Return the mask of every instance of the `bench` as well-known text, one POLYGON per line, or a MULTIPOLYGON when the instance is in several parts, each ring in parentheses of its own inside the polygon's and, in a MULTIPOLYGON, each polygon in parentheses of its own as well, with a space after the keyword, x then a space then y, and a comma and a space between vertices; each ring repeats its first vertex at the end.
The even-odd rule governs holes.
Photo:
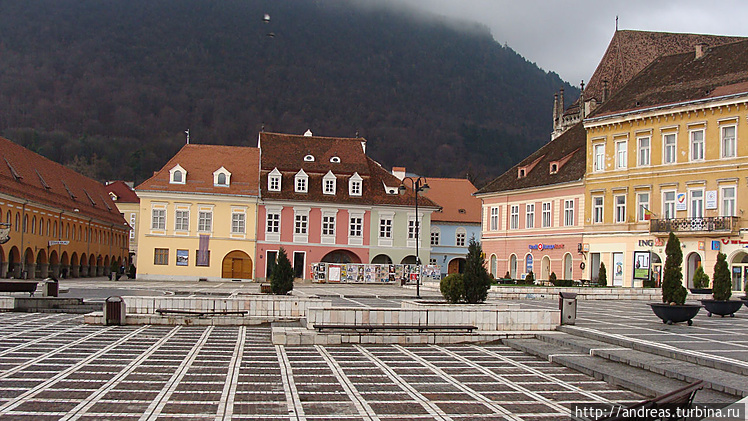
POLYGON ((248 311, 202 311, 182 310, 162 309, 158 309, 155 311, 161 315, 175 314, 173 315, 185 315, 202 317, 207 316, 236 315, 244 316, 248 314, 248 311))
POLYGON ((407 325, 403 324, 387 325, 363 324, 315 324, 312 326, 320 332, 324 329, 337 330, 367 330, 372 333, 375 330, 416 330, 420 332, 431 330, 465 330, 470 333, 478 328, 476 326, 468 325, 407 325))
MULTIPOLYGON (((657 397, 634 404, 621 410, 619 414, 623 414, 628 411, 632 411, 644 409, 652 411, 656 413, 658 408, 668 408, 670 413, 675 413, 675 408, 680 408, 684 409, 690 407, 697 391, 703 389, 703 380, 699 380, 676 390, 657 397)), ((612 416, 597 420, 598 421, 618 421, 631 420, 631 416, 618 415, 612 416)), ((635 419, 652 420, 660 419, 659 418, 637 418, 635 419)))
POLYGON ((0 280, 0 292, 28 292, 32 297, 37 288, 37 281, 5 280, 0 280))

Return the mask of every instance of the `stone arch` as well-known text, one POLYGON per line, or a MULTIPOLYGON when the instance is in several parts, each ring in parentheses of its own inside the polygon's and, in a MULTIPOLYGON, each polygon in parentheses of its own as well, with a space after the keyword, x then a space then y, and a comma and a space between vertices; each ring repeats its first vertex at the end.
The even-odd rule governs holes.
POLYGON ((498 278, 497 269, 498 271, 497 264, 497 256, 493 253, 490 257, 490 263, 489 267, 490 273, 494 278, 498 278))
POLYGON ((564 254, 563 261, 563 273, 561 278, 569 280, 573 279, 573 259, 572 254, 568 252, 564 254))
POLYGON ((448 264, 448 268, 447 270, 448 274, 460 273, 464 273, 466 263, 466 259, 461 257, 457 257, 450 260, 448 264))
POLYGON ((20 251, 15 245, 10 250, 8 256, 8 269, 7 273, 8 277, 21 278, 21 267, 22 269, 20 251))
MULTIPOLYGON (((48 277, 48 262, 47 255, 45 249, 38 250, 35 262, 34 274, 33 274, 35 278, 40 278, 42 279, 48 277)), ((29 268, 29 274, 31 274, 31 270, 29 268)))
POLYGON ((73 252, 70 258, 70 276, 76 278, 80 276, 80 259, 76 252, 73 252))
POLYGON ((338 249, 329 252, 320 260, 321 262, 332 263, 362 263, 361 259, 354 253, 348 250, 342 249, 338 249))
POLYGON ((541 268, 540 275, 539 279, 546 280, 550 279, 551 267, 551 261, 549 256, 545 254, 541 260, 541 268))
POLYGON ((524 268, 523 268, 525 273, 529 273, 531 270, 534 274, 534 258, 532 254, 533 253, 527 253, 524 257, 524 268))
POLYGON ((401 261, 400 264, 404 264, 415 265, 416 263, 416 256, 412 255, 407 255, 409 256, 405 256, 401 261))
POLYGON ((76 277, 84 277, 88 276, 88 259, 86 254, 82 253, 79 260, 79 265, 76 277))
POLYGON ((103 276, 105 268, 104 264, 104 260, 102 256, 98 255, 96 259, 96 276, 103 276))
POLYGON ((393 259, 392 261, 391 257, 386 254, 380 254, 371 259, 371 263, 374 264, 393 264, 393 259))
POLYGON ((686 272, 686 286, 689 288, 693 288, 693 278, 696 270, 702 263, 702 258, 698 252, 692 252, 688 254, 685 260, 686 272))
POLYGON ((51 250, 49 257, 49 271, 51 275, 57 279, 60 275, 60 261, 59 256, 57 250, 51 250))
POLYGON ((243 251, 239 250, 230 251, 223 259, 222 266, 222 278, 245 279, 251 279, 252 277, 253 263, 251 257, 243 251))
POLYGON ((748 254, 742 250, 737 250, 730 255, 727 259, 730 269, 732 284, 732 291, 744 291, 746 288, 746 284, 748 281, 748 254))
POLYGON ((88 276, 96 276, 97 272, 96 258, 93 254, 89 254, 89 263, 88 267, 89 269, 88 276))
POLYGON ((518 260, 516 254, 512 253, 510 256, 509 263, 509 268, 508 270, 510 274, 510 278, 513 279, 517 279, 518 260))

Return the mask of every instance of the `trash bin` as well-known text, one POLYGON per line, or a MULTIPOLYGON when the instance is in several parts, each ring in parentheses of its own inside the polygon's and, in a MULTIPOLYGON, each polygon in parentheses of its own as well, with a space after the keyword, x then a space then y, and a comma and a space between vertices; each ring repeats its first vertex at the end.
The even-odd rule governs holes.
POLYGON ((59 293, 59 282, 55 279, 48 278, 44 280, 43 296, 48 297, 58 297, 59 293))
POLYGON ((110 271, 110 280, 112 281, 116 281, 118 276, 116 271, 112 271, 111 273, 110 271))
POLYGON ((103 312, 104 314, 104 325, 125 325, 126 316, 125 303, 121 296, 111 296, 105 300, 103 312))
POLYGON ((577 293, 565 292, 560 292, 559 304, 559 308, 561 311, 561 324, 564 325, 566 324, 571 325, 575 324, 577 309, 577 298, 576 300, 577 293))

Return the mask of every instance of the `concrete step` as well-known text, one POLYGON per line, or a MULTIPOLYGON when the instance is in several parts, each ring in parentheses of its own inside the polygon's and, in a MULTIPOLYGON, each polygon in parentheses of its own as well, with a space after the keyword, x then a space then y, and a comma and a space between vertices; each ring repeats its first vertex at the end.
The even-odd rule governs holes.
MULTIPOLYGON (((522 339, 505 339, 501 341, 514 349, 533 355, 578 371, 613 385, 625 388, 645 396, 652 397, 664 394, 687 385, 689 381, 670 378, 644 369, 631 366, 592 355, 577 348, 544 341, 536 338, 526 338, 522 339)), ((709 389, 705 389, 697 392, 695 401, 701 403, 730 403, 736 401, 736 396, 709 389)))
POLYGON ((712 368, 741 375, 748 376, 748 362, 709 354, 691 350, 684 350, 671 345, 626 337, 622 335, 612 334, 589 328, 565 325, 558 328, 559 331, 573 335, 603 342, 612 345, 631 349, 680 361, 696 364, 700 366, 712 368))

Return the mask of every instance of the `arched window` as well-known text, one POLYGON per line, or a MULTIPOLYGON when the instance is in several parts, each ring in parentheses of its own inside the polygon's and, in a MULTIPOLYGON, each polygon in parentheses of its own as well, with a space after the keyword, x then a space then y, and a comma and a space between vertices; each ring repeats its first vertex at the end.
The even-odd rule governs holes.
POLYGON ((217 184, 222 185, 226 185, 226 174, 222 173, 219 173, 217 177, 217 184))
POLYGON ((182 172, 178 170, 175 170, 173 174, 173 182, 176 183, 182 183, 182 172))
POLYGON ((23 227, 22 228, 24 233, 28 232, 28 215, 24 215, 23 223, 23 227))
POLYGON ((47 221, 45 235, 48 236, 50 235, 50 222, 48 219, 47 221))
POLYGON ((68 239, 70 238, 70 225, 71 224, 67 223, 65 231, 65 238, 68 239))
POLYGON ((33 216, 32 219, 31 229, 31 233, 34 234, 36 231, 36 216, 33 216))
POLYGON ((6 223, 10 224, 11 222, 11 211, 9 211, 11 210, 7 211, 6 216, 6 223))
POLYGON ((495 278, 497 277, 497 259, 496 255, 491 255, 490 260, 490 271, 491 275, 495 278))
POLYGON ((15 219, 15 231, 17 232, 19 231, 21 227, 20 226, 20 215, 17 211, 15 219))
POLYGON ((53 225, 53 237, 58 238, 58 224, 56 220, 53 225))

